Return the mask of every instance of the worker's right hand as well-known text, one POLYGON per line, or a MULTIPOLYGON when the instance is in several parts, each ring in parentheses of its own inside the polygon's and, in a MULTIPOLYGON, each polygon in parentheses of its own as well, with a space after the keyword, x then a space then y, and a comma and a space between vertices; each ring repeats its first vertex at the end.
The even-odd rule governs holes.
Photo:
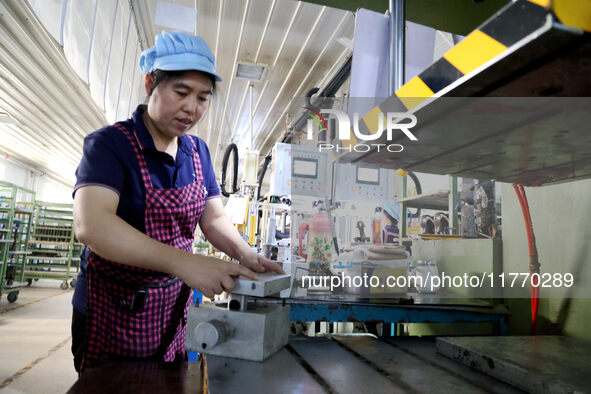
POLYGON ((234 278, 240 276, 253 280, 258 279, 255 273, 249 269, 241 265, 217 258, 202 256, 191 256, 193 259, 192 264, 182 264, 181 272, 177 276, 181 278, 187 285, 200 292, 207 298, 213 299, 215 294, 221 294, 223 291, 230 292, 234 289, 234 278))

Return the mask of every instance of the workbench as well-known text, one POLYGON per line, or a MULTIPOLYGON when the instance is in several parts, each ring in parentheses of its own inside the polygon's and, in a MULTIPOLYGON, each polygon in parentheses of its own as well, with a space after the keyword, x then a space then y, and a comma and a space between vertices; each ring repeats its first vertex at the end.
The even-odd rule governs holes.
MULTIPOLYGON (((414 337, 402 337, 385 341, 368 336, 342 337, 329 338, 293 337, 287 346, 263 362, 246 361, 218 356, 206 356, 207 389, 209 393, 366 393, 481 392, 494 392, 515 393, 520 391, 494 379, 435 353, 435 341, 414 337)), ((167 365, 136 362, 119 362, 88 369, 68 393, 198 393, 201 381, 198 363, 167 365)))
POLYGON ((221 357, 206 356, 209 393, 247 392, 256 393, 407 393, 447 392, 519 392, 509 386, 437 354, 434 341, 415 337, 398 338, 385 341, 366 336, 336 337, 329 338, 293 337, 287 346, 263 363, 257 363, 221 357))
MULTIPOLYGON (((206 356, 206 387, 209 393, 372 393, 491 392, 497 393, 544 392, 591 392, 591 379, 589 375, 591 345, 564 336, 442 337, 438 338, 402 337, 380 339, 364 334, 326 337, 292 337, 288 345, 263 362, 248 361, 212 355, 206 356)), ((185 362, 165 365, 147 362, 116 362, 89 369, 68 393, 198 393, 202 383, 200 364, 185 362)))

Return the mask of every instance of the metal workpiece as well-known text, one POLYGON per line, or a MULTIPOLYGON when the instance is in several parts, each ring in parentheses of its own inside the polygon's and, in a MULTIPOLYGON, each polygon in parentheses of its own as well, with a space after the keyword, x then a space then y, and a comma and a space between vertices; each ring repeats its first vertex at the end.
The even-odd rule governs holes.
POLYGON ((208 303, 195 307, 190 307, 188 311, 186 348, 190 351, 254 361, 263 361, 287 344, 289 332, 289 321, 290 307, 262 302, 256 303, 250 303, 245 311, 235 311, 213 304, 208 303))
POLYGON ((222 321, 215 319, 197 324, 193 332, 194 341, 198 344, 201 343, 201 348, 204 350, 208 348, 212 348, 217 345, 224 342, 232 336, 234 332, 233 327, 222 321))
POLYGON ((232 295, 242 295, 256 297, 264 297, 278 293, 281 291, 290 287, 290 274, 281 275, 270 273, 257 273, 258 279, 256 281, 240 277, 235 280, 235 286, 232 291, 232 295))
POLYGON ((245 311, 247 307, 248 303, 248 296, 242 295, 230 294, 227 301, 227 309, 235 311, 245 311))
POLYGON ((279 350, 287 343, 289 331, 289 322, 290 308, 282 305, 254 301, 248 302, 249 297, 263 297, 279 293, 290 286, 290 275, 280 275, 268 273, 258 274, 258 280, 254 281, 241 278, 236 279, 234 289, 227 300, 214 303, 206 303, 189 309, 187 323, 187 337, 186 346, 187 350, 210 354, 255 361, 262 361, 279 350))

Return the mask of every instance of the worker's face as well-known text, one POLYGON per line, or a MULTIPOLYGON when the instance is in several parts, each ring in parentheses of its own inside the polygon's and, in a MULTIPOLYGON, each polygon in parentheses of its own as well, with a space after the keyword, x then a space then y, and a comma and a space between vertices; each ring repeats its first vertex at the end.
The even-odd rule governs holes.
POLYGON ((193 127, 203 116, 209 106, 212 94, 212 82, 206 75, 197 71, 187 71, 179 78, 163 82, 153 88, 152 77, 148 75, 146 79, 146 91, 150 94, 147 111, 151 122, 161 134, 167 137, 180 137, 193 127))

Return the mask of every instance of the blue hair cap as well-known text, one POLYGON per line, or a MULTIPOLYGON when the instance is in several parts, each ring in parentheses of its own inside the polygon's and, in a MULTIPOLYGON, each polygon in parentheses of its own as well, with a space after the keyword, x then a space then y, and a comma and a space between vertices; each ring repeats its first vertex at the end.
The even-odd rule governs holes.
POLYGON ((400 222, 400 204, 395 202, 390 201, 385 203, 382 206, 382 208, 386 213, 399 222, 400 222))
POLYGON ((144 74, 157 70, 173 71, 194 70, 210 74, 219 82, 222 79, 215 73, 216 67, 215 58, 210 48, 203 38, 183 32, 172 32, 164 31, 155 37, 155 46, 147 49, 140 54, 139 65, 140 69, 144 74))

